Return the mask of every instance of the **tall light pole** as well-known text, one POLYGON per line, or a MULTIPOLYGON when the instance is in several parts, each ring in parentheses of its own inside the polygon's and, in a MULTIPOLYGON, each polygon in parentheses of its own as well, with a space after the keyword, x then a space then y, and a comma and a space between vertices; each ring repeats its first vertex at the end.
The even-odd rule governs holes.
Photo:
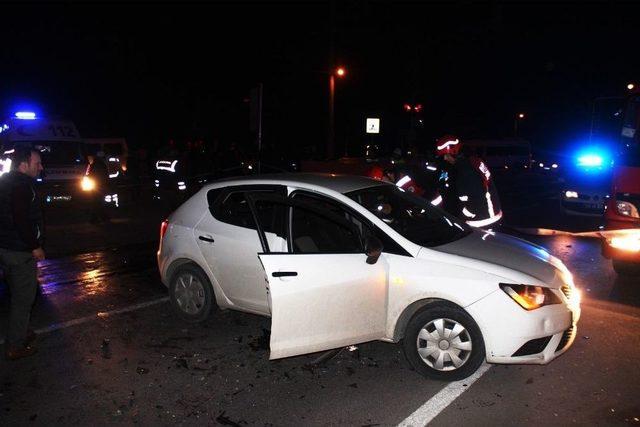
POLYGON ((515 116, 514 121, 514 137, 517 137, 518 133, 518 123, 519 121, 524 119, 525 118, 525 114, 523 113, 519 113, 515 116))
POLYGON ((331 69, 329 73, 329 126, 328 133, 327 154, 329 158, 333 158, 335 151, 335 128, 334 115, 335 93, 335 77, 337 76, 341 78, 346 75, 346 71, 344 67, 338 67, 335 69, 331 69))

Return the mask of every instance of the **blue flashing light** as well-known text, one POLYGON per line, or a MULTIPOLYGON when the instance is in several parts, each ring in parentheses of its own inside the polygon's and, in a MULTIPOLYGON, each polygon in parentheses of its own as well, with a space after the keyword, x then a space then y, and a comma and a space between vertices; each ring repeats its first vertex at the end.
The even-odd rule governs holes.
POLYGON ((612 149, 611 145, 605 142, 594 145, 584 146, 575 153, 575 166, 583 172, 591 174, 599 174, 604 173, 610 170, 613 163, 612 149))
POLYGON ((19 119, 26 120, 32 120, 36 119, 36 115, 35 112, 24 111, 20 111, 15 113, 15 117, 19 119))
POLYGON ((597 154, 586 154, 578 157, 578 166, 595 167, 601 167, 603 164, 603 157, 597 154))

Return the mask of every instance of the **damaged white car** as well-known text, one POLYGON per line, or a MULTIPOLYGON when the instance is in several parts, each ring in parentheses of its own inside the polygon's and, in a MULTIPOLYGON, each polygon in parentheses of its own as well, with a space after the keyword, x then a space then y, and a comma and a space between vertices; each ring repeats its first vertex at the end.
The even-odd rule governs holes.
POLYGON ((270 358, 275 359, 332 349, 374 340, 401 342, 409 362, 422 375, 439 380, 457 380, 469 376, 484 362, 545 364, 567 350, 573 342, 580 313, 579 294, 564 264, 541 248, 517 238, 489 231, 475 230, 431 204, 390 184, 362 177, 307 174, 292 174, 233 179, 210 184, 191 197, 162 224, 158 262, 162 281, 169 289, 172 305, 185 321, 203 321, 214 308, 233 309, 271 317, 270 358))

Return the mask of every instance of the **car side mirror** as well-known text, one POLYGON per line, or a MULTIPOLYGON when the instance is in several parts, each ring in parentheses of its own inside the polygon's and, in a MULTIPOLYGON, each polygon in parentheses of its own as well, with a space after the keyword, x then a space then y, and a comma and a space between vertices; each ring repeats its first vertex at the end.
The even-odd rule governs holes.
POLYGON ((378 260, 381 254, 383 249, 383 245, 381 241, 377 237, 373 236, 370 236, 365 239, 365 252, 367 256, 366 262, 369 264, 375 264, 378 260))

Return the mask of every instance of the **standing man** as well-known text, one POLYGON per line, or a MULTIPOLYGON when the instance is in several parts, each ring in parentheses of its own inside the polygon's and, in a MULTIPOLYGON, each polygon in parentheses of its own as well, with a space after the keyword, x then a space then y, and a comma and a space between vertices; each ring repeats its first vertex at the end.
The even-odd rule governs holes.
POLYGON ((38 287, 37 274, 37 261, 45 260, 45 254, 42 248, 43 234, 43 219, 40 204, 33 185, 34 180, 43 169, 40 154, 37 150, 29 148, 16 148, 13 154, 11 171, 0 178, 0 266, 4 272, 4 278, 9 287, 11 298, 8 331, 5 343, 5 354, 7 359, 14 360, 32 355, 36 350, 33 344, 35 333, 29 329, 29 322, 38 287))
POLYGON ((442 197, 442 207, 450 213, 464 220, 469 226, 481 228, 495 227, 502 217, 499 196, 491 174, 485 163, 479 158, 475 156, 468 157, 461 153, 461 143, 458 137, 446 135, 437 141, 436 155, 441 158, 441 172, 439 180, 439 192, 442 197))

